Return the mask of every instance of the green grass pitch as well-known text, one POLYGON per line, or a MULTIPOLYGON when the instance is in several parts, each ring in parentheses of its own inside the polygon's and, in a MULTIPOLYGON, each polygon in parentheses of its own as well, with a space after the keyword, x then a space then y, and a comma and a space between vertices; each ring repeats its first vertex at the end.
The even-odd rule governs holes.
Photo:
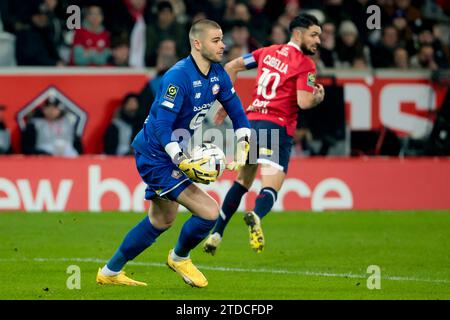
POLYGON ((190 255, 209 280, 209 286, 203 289, 193 288, 185 284, 179 276, 165 266, 168 251, 175 243, 183 222, 189 217, 186 213, 180 213, 174 226, 160 237, 154 245, 127 265, 125 269, 133 278, 149 283, 147 287, 98 286, 95 282, 96 272, 114 252, 128 230, 145 215, 129 213, 0 213, 0 299, 161 299, 165 300, 216 299, 236 300, 245 299, 295 299, 450 299, 450 211, 416 212, 353 212, 317 213, 303 212, 270 213, 262 222, 266 238, 266 249, 259 255, 249 248, 247 230, 240 214, 236 214, 226 231, 224 241, 215 257, 203 253, 200 245, 190 255), (67 289, 66 280, 72 275, 66 272, 70 265, 79 266, 81 273, 81 289, 67 289), (368 289, 367 285, 369 274, 366 269, 371 265, 379 266, 381 272, 380 289, 368 289))

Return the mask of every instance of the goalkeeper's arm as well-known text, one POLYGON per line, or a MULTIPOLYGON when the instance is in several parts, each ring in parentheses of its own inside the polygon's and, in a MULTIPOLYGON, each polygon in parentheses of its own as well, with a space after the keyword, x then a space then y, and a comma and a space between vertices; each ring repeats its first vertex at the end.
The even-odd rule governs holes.
POLYGON ((208 171, 201 168, 201 166, 209 160, 209 158, 193 159, 189 158, 182 150, 178 143, 174 141, 171 141, 172 137, 172 130, 167 130, 167 128, 172 128, 177 115, 175 112, 169 111, 169 109, 163 108, 159 108, 156 119, 158 119, 152 123, 153 128, 160 143, 176 165, 193 181, 207 184, 216 181, 217 171, 208 171))
POLYGON ((237 170, 245 164, 247 159, 250 145, 250 136, 251 132, 250 128, 250 124, 246 115, 245 114, 242 104, 240 100, 235 93, 229 100, 221 102, 230 117, 234 127, 237 141, 237 145, 235 155, 235 160, 226 166, 230 170, 237 170))

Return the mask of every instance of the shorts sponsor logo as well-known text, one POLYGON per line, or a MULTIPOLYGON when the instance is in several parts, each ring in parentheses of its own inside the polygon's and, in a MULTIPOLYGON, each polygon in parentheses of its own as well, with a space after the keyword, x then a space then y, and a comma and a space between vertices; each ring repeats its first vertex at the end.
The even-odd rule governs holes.
POLYGON ((273 154, 273 150, 266 148, 261 147, 259 150, 259 154, 262 155, 267 155, 269 156, 273 154))

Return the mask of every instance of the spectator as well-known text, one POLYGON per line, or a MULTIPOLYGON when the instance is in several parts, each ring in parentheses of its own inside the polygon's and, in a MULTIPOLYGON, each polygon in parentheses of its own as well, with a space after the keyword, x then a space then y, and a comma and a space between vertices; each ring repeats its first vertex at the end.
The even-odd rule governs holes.
MULTIPOLYGON (((260 47, 266 42, 267 36, 271 29, 271 24, 267 15, 265 11, 266 0, 249 0, 249 9, 251 17, 249 22, 250 32, 252 36, 258 44, 258 47, 260 47)), ((286 43, 285 41, 281 43, 286 43)))
POLYGON ((400 10, 396 10, 393 17, 392 24, 397 30, 398 34, 398 45, 399 45, 406 48, 412 48, 414 43, 413 38, 413 33, 411 28, 406 18, 406 14, 404 11, 400 10))
POLYGON ((398 45, 398 31, 394 26, 390 25, 385 27, 382 31, 382 37, 380 41, 376 45, 371 48, 371 56, 372 66, 375 68, 388 68, 394 66, 394 59, 393 54, 395 49, 398 45))
POLYGON ((237 45, 233 45, 230 47, 226 49, 228 49, 226 54, 225 63, 230 61, 241 56, 243 56, 244 52, 243 48, 241 46, 237 45))
POLYGON ((65 111, 63 105, 54 97, 49 97, 42 105, 37 114, 29 120, 25 129, 22 135, 22 151, 27 155, 36 154, 73 157, 82 153, 82 148, 81 139, 76 133, 76 127, 74 122, 65 111))
POLYGON ((189 53, 189 45, 187 42, 185 26, 176 21, 171 3, 167 1, 160 1, 157 6, 157 22, 152 24, 147 28, 146 43, 146 66, 156 66, 157 50, 161 41, 168 38, 172 39, 176 39, 176 43, 177 55, 180 57, 186 57, 189 53))
POLYGON ((128 155, 133 154, 133 150, 131 147, 131 142, 134 137, 134 124, 137 112, 139 106, 138 95, 133 93, 130 93, 123 98, 122 104, 117 114, 112 121, 111 125, 107 129, 104 138, 104 152, 109 155, 128 155))
POLYGON ((133 67, 140 68, 145 67, 146 34, 149 23, 151 19, 150 10, 147 0, 108 0, 108 4, 104 7, 107 12, 105 15, 105 26, 111 31, 112 37, 124 38, 129 39, 129 60, 128 64, 133 67))
POLYGON ((449 63, 448 54, 445 49, 445 47, 439 38, 435 36, 433 31, 434 25, 430 23, 430 24, 423 26, 418 33, 416 47, 420 48, 425 45, 432 45, 434 52, 434 59, 437 64, 439 68, 449 68, 449 63))
POLYGON ((11 143, 11 138, 10 131, 7 127, 5 123, 5 111, 6 107, 4 105, 0 105, 0 155, 9 154, 13 153, 12 152, 11 143))
POLYGON ((434 50, 433 46, 428 44, 424 44, 419 50, 419 51, 416 55, 411 58, 411 68, 427 69, 432 71, 436 71, 438 68, 438 66, 434 58, 434 50))
POLYGON ((356 70, 366 70, 368 67, 368 63, 366 57, 363 55, 359 55, 361 56, 355 56, 352 61, 352 68, 356 70))
POLYGON ((133 67, 140 68, 144 68, 145 66, 146 35, 147 25, 144 18, 144 12, 147 4, 145 0, 132 0, 132 1, 126 1, 128 9, 132 14, 134 21, 133 27, 131 31, 130 38, 129 61, 129 65, 133 67))
POLYGON ((156 75, 149 83, 152 93, 155 96, 159 87, 162 77, 167 70, 171 67, 179 60, 176 54, 176 44, 174 40, 170 39, 166 39, 161 42, 159 46, 158 51, 157 59, 155 68, 156 70, 156 75))
POLYGON ((359 40, 358 36, 359 34, 357 29, 353 22, 346 20, 341 23, 339 27, 339 35, 336 47, 336 49, 338 60, 338 67, 351 67, 353 64, 356 57, 363 57, 368 54, 367 49, 359 40))
POLYGON ((55 35, 53 27, 55 27, 50 23, 50 19, 44 6, 35 6, 28 23, 21 26, 20 31, 17 32, 16 53, 16 57, 18 65, 38 66, 62 66, 64 64, 59 55, 58 50, 57 43, 54 39, 55 35))
POLYGON ((245 23, 245 24, 249 24, 250 22, 251 17, 250 10, 247 4, 242 2, 240 2, 235 4, 233 12, 233 17, 231 21, 228 21, 232 24, 236 21, 241 21, 245 23))
POLYGON ((226 33, 224 37, 224 41, 228 47, 229 46, 236 45, 242 47, 244 54, 251 52, 257 49, 258 45, 256 41, 251 37, 247 24, 240 20, 236 20, 233 24, 230 31, 226 33))
POLYGON ((108 60, 108 66, 123 67, 128 67, 129 65, 129 52, 130 50, 128 40, 122 37, 118 37, 116 38, 112 38, 111 43, 111 55, 108 60))
POLYGON ((110 36, 103 26, 103 15, 102 10, 99 6, 91 5, 85 9, 85 16, 82 28, 75 31, 72 55, 72 64, 79 66, 101 66, 106 65, 111 54, 110 45, 110 36))
POLYGON ((192 25, 193 24, 198 21, 200 20, 207 19, 207 15, 206 15, 205 11, 200 10, 198 11, 194 14, 193 15, 191 21, 192 25))
POLYGON ((285 29, 289 30, 289 25, 292 20, 300 13, 300 5, 298 1, 294 0, 288 0, 285 6, 284 12, 278 17, 277 22, 282 25, 285 29))
POLYGON ((265 44, 266 46, 276 44, 284 44, 288 42, 288 33, 286 29, 280 24, 279 23, 275 23, 271 28, 271 30, 268 41, 265 44))
POLYGON ((405 49, 401 47, 399 47, 394 50, 394 67, 396 68, 405 70, 410 68, 410 64, 408 51, 405 49))
POLYGON ((402 13, 401 15, 405 17, 407 21, 411 24, 420 19, 421 19, 422 15, 420 10, 411 4, 411 0, 395 0, 396 12, 401 11, 402 13))
MULTIPOLYGON (((0 66, 15 66, 16 64, 15 50, 15 46, 16 36, 8 32, 5 32, 3 26, 2 16, 0 13, 0 62, 0 66)), ((0 12, 1 14, 2 10, 0 7, 0 12)))
POLYGON ((319 47, 320 59, 325 67, 334 67, 335 63, 338 59, 335 52, 336 44, 335 31, 336 33, 336 26, 331 22, 325 22, 322 26, 321 42, 321 46, 319 47))

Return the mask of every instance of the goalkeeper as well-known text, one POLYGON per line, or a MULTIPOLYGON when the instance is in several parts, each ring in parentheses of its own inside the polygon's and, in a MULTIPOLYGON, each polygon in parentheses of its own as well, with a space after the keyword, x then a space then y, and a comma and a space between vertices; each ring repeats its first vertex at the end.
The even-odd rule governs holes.
POLYGON ((217 171, 206 171, 200 167, 209 159, 192 159, 183 151, 187 146, 189 138, 200 125, 216 99, 223 105, 232 120, 237 140, 236 160, 229 164, 229 169, 236 169, 245 164, 248 152, 250 134, 249 123, 228 75, 219 63, 222 59, 224 50, 223 35, 221 28, 216 22, 209 20, 200 20, 192 25, 189 34, 191 46, 191 54, 168 70, 164 76, 157 95, 142 129, 136 136, 132 144, 135 150, 136 165, 139 173, 146 185, 145 199, 152 201, 148 215, 132 229, 128 232, 120 246, 106 265, 98 270, 96 283, 103 284, 134 285, 146 285, 146 283, 133 280, 125 275, 123 268, 128 261, 132 260, 155 242, 158 237, 171 226, 175 219, 180 204, 192 212, 192 216, 184 223, 174 249, 170 250, 167 260, 167 265, 181 276, 187 284, 197 287, 205 287, 208 283, 206 277, 195 267, 189 256, 190 251, 206 238, 214 226, 219 214, 219 207, 215 200, 193 182, 208 184, 216 180, 217 171))

